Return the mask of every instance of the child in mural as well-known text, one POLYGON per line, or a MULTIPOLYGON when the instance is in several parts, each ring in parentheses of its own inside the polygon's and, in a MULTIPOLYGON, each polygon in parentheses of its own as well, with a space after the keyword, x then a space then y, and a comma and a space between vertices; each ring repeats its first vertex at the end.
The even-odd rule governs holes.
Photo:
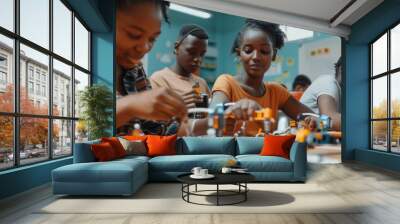
POLYGON ((299 92, 305 92, 307 88, 311 85, 312 81, 305 75, 304 74, 300 74, 295 77, 295 78, 292 85, 292 91, 299 92))
POLYGON ((176 133, 177 129, 176 122, 171 125, 169 121, 174 117, 178 119, 186 117, 187 109, 182 97, 173 91, 167 88, 162 88, 152 89, 140 61, 145 54, 149 52, 160 33, 161 23, 162 18, 168 21, 166 11, 168 7, 168 3, 160 0, 118 0, 116 23, 116 41, 117 71, 117 92, 116 121, 119 135, 131 133, 136 123, 140 124, 142 131, 146 134, 154 134, 163 135, 176 133), (156 122, 151 120, 166 121, 164 122, 156 122), (137 120, 139 119, 148 119, 146 120, 137 120))
POLYGON ((186 25, 181 28, 177 41, 175 42, 174 53, 176 56, 176 62, 174 65, 155 72, 150 78, 151 84, 154 88, 161 87, 165 87, 171 89, 178 94, 182 96, 188 108, 192 108, 196 106, 196 103, 201 103, 202 101, 200 94, 206 94, 210 97, 210 91, 206 82, 204 79, 194 74, 195 72, 199 70, 204 56, 207 50, 207 45, 208 35, 204 29, 196 25, 186 25))
POLYGON ((306 75, 300 74, 295 77, 295 78, 292 85, 292 91, 291 93, 293 97, 297 100, 301 100, 300 99, 304 93, 311 84, 312 82, 306 75))
POLYGON ((337 131, 341 131, 341 101, 340 103, 341 95, 342 66, 341 58, 340 57, 335 65, 335 76, 331 75, 322 75, 317 78, 304 93, 300 100, 304 104, 311 108, 315 113, 319 114, 323 114, 327 115, 332 118, 332 129, 337 131))
MULTIPOLYGON (((279 84, 269 83, 264 83, 264 75, 269 68, 272 60, 276 57, 277 52, 284 44, 284 40, 285 34, 280 30, 278 25, 260 21, 248 19, 244 26, 238 34, 232 48, 232 53, 236 54, 243 67, 243 73, 235 76, 227 74, 220 75, 213 86, 211 107, 220 103, 235 102, 235 104, 227 108, 226 113, 231 113, 235 115, 236 120, 228 120, 225 129, 226 135, 231 135, 240 129, 243 121, 248 121, 243 135, 254 136, 257 134, 258 130, 263 128, 262 122, 251 121, 250 116, 257 110, 264 108, 268 108, 272 109, 272 114, 275 120, 277 119, 278 110, 282 110, 290 117, 294 119, 300 114, 313 111, 293 98, 288 91, 279 84)), ((199 121, 195 128, 197 134, 203 134, 206 127, 206 121, 199 121)), ((276 123, 272 126, 272 130, 276 130, 276 123)))

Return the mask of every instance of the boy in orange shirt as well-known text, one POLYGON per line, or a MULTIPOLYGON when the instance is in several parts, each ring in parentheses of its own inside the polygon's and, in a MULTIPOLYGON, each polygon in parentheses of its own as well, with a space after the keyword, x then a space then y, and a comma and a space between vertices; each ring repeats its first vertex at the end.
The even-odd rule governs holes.
POLYGON ((181 28, 178 39, 175 43, 174 53, 176 56, 176 62, 174 65, 155 72, 150 78, 151 84, 154 88, 161 87, 165 87, 171 89, 178 94, 182 96, 188 108, 194 108, 195 104, 201 102, 200 93, 204 93, 210 96, 210 91, 205 80, 199 76, 195 75, 195 72, 199 70, 204 56, 207 50, 207 44, 208 36, 205 30, 196 25, 186 25, 181 28), (199 92, 196 92, 195 86, 197 86, 199 92))

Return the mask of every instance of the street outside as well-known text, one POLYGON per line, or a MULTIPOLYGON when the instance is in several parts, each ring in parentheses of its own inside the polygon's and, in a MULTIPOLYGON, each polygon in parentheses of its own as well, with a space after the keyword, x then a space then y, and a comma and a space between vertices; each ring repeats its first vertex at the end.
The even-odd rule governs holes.
MULTIPOLYGON (((38 148, 34 149, 30 149, 24 150, 20 152, 21 165, 29 164, 34 163, 48 159, 48 152, 47 148, 38 148)), ((12 166, 13 166, 14 157, 12 152, 8 154, 3 154, 0 158, 0 170, 8 168, 12 166)), ((71 147, 70 147, 64 146, 66 147, 58 147, 54 149, 54 158, 59 157, 66 155, 70 155, 71 153, 71 147)))

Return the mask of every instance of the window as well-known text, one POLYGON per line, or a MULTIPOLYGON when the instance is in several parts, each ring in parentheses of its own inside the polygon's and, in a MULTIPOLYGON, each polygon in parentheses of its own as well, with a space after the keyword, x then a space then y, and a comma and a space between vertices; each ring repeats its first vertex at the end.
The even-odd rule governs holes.
MULTIPOLYGON (((37 69, 36 72, 36 80, 39 81, 40 81, 40 70, 37 69)), ((39 54, 40 54, 40 53, 39 52, 39 54)))
POLYGON ((400 24, 388 30, 370 45, 371 61, 371 76, 370 74, 371 96, 371 149, 395 153, 400 153, 400 90, 399 92, 400 81, 400 24))
POLYGON ((32 81, 29 81, 28 84, 28 92, 29 94, 33 94, 34 92, 34 85, 32 81))
POLYGON ((14 0, 1 0, 0 3, 0 26, 11 31, 14 31, 14 19, 13 21, 14 13, 14 9, 13 11, 14 5, 14 0))
POLYGON ((36 84, 36 95, 39 96, 40 94, 40 84, 36 84))
POLYGON ((7 78, 7 72, 8 68, 7 63, 8 63, 6 55, 1 53, 0 56, 0 87, 0 91, 3 91, 4 93, 7 83, 8 83, 7 78))
POLYGON ((0 26, 5 29, 0 29, 0 83, 6 82, 7 88, 3 92, 0 85, 0 144, 0 170, 8 169, 39 162, 72 155, 75 136, 79 135, 80 139, 87 139, 86 125, 77 127, 79 114, 73 106, 79 98, 78 94, 82 86, 90 85, 90 33, 86 26, 77 16, 66 1, 58 0, 0 0, 0 26), (16 63, 14 58, 20 58, 16 63), (14 21, 20 22, 14 25, 14 21), (20 97, 14 99, 14 95, 20 97), (17 83, 18 88, 14 88, 17 83), (14 93, 18 90, 18 94, 14 93))
MULTIPOLYGON (((53 106, 57 107, 54 104, 57 104, 61 102, 57 101, 59 100, 64 104, 65 99, 63 98, 66 96, 70 98, 66 100, 71 102, 68 102, 68 104, 72 104, 72 99, 71 94, 72 96, 72 90, 70 89, 65 89, 66 82, 67 83, 72 84, 72 67, 65 64, 59 61, 54 59, 53 62, 54 66, 53 75, 54 79, 53 88, 55 94, 54 97, 53 105, 53 106)), ((66 114, 62 113, 62 116, 67 116, 71 117, 72 115, 72 108, 68 107, 70 108, 66 108, 65 113, 66 114)), ((53 110, 53 114, 61 113, 59 112, 60 108, 55 109, 57 110, 53 110)), ((59 105, 62 106, 61 104, 59 105)))
MULTIPOLYGON (((7 84, 0 86, 0 113, 12 113, 14 110, 14 85, 13 80, 14 72, 11 65, 9 66, 5 63, 3 63, 3 66, 0 66, 0 72, 4 75, 5 74, 7 78, 7 84)), ((0 33, 0 57, 3 58, 12 59, 14 56, 13 51, 14 53, 14 40, 0 33)), ((0 14, 4 11, 1 7, 4 2, 5 1, 1 1, 0 6, 0 14)), ((2 146, 1 141, 0 143, 0 149, 2 146)), ((1 19, 3 15, 0 15, 0 21, 1 19)), ((9 63, 13 60, 9 60, 8 63, 9 63)), ((1 159, 0 162, 1 165, 1 159)))
POLYGON ((35 79, 34 78, 34 74, 33 70, 34 70, 32 66, 29 66, 29 71, 28 72, 30 81, 31 80, 35 79))
POLYGON ((82 68, 89 69, 89 33, 79 20, 75 18, 75 41, 76 39, 75 46, 75 60, 76 64, 80 65, 82 68))
POLYGON ((0 67, 5 68, 7 68, 7 57, 4 55, 0 55, 0 67))
POLYGON ((42 84, 42 96, 46 97, 46 86, 43 86, 42 84))
POLYGON ((25 38, 47 49, 49 48, 49 13, 44 13, 49 11, 49 0, 36 0, 34 1, 30 0, 20 0, 20 34, 25 38))
POLYGON ((7 83, 7 75, 4 71, 0 71, 0 84, 2 85, 6 85, 7 83))

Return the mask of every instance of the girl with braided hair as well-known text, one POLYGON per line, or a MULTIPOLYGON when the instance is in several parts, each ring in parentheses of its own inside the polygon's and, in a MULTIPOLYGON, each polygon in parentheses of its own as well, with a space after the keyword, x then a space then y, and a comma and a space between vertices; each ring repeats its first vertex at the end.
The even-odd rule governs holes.
MULTIPOLYGON (((268 82, 264 82, 264 76, 270 67, 272 62, 275 58, 279 49, 283 47, 284 43, 285 34, 280 30, 279 25, 266 22, 248 19, 243 27, 237 35, 231 50, 237 57, 241 63, 243 68, 243 72, 234 76, 227 74, 220 75, 213 86, 211 107, 221 103, 235 102, 235 104, 226 109, 226 113, 234 115, 235 119, 228 120, 225 129, 225 134, 231 135, 239 130, 242 126, 243 121, 248 121, 243 134, 250 136, 255 136, 260 128, 264 128, 262 122, 252 121, 252 116, 255 111, 267 107, 271 109, 273 118, 277 120, 278 111, 281 110, 294 120, 299 114, 306 112, 312 112, 309 108, 295 100, 285 88, 278 84, 268 82)), ((272 126, 272 131, 276 129, 276 123, 272 126)))

